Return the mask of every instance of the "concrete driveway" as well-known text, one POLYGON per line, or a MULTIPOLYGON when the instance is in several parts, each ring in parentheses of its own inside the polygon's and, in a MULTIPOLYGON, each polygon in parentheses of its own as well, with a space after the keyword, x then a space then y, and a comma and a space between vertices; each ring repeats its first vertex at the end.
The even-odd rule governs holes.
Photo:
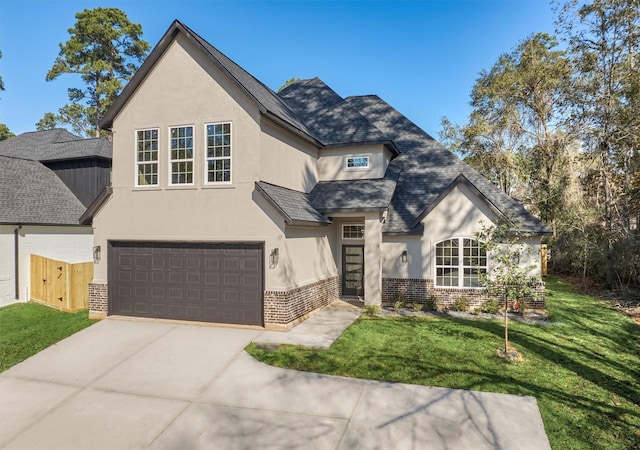
POLYGON ((15 449, 213 449, 550 449, 535 398, 358 380, 278 369, 259 363, 242 350, 249 342, 260 339, 263 331, 205 326, 119 320, 104 320, 43 351, 24 362, 0 374, 0 448, 15 449))

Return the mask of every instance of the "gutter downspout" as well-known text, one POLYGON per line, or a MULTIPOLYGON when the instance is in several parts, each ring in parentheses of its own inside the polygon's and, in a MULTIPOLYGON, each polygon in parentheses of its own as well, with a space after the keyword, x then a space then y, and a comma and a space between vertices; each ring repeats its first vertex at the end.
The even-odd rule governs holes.
POLYGON ((19 300, 19 291, 20 287, 19 282, 19 231, 22 227, 22 225, 18 225, 14 231, 14 258, 15 264, 14 262, 15 274, 15 300, 19 300))

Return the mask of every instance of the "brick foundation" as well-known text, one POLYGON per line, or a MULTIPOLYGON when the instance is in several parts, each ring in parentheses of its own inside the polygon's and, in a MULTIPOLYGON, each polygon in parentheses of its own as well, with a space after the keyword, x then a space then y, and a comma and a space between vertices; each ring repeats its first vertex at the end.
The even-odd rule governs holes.
POLYGON ((108 288, 106 283, 89 283, 89 314, 90 318, 102 318, 106 317, 108 310, 108 288))
POLYGON ((339 299, 340 289, 339 277, 335 276, 287 291, 264 291, 264 317, 265 325, 269 324, 285 326, 310 313, 339 299))
MULTIPOLYGON (((382 303, 386 306, 392 306, 394 301, 394 296, 399 293, 404 294, 405 298, 408 303, 415 303, 424 304, 429 297, 434 296, 437 300, 439 305, 451 307, 460 298, 464 298, 469 302, 470 308, 475 308, 479 307, 490 298, 486 290, 476 289, 435 288, 433 280, 425 279, 383 278, 382 283, 382 303)), ((529 308, 544 309, 545 305, 545 287, 542 281, 538 283, 532 296, 524 300, 529 308)), ((500 299, 494 298, 499 301, 500 299)))

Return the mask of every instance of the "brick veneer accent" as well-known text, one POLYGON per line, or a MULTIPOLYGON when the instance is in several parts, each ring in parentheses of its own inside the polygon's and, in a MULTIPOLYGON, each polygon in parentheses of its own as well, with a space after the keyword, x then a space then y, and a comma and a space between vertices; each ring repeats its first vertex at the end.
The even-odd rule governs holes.
POLYGON ((264 318, 265 324, 285 325, 289 324, 321 307, 326 306, 339 298, 340 290, 340 279, 338 275, 287 291, 264 291, 264 318))
MULTIPOLYGON (((400 293, 404 294, 407 302, 424 304, 427 298, 434 296, 442 306, 452 306, 457 299, 464 298, 469 302, 470 308, 480 307, 484 302, 490 298, 486 290, 478 289, 435 288, 433 280, 427 279, 383 278, 382 283, 382 300, 383 304, 388 306, 393 305, 393 299, 396 294, 400 293)), ((545 305, 545 287, 544 282, 540 281, 536 286, 533 295, 525 299, 526 305, 530 308, 544 309, 545 305)), ((500 302, 500 299, 494 298, 500 302)))
POLYGON ((108 310, 108 288, 106 283, 89 283, 89 314, 91 318, 101 318, 106 317, 108 310))

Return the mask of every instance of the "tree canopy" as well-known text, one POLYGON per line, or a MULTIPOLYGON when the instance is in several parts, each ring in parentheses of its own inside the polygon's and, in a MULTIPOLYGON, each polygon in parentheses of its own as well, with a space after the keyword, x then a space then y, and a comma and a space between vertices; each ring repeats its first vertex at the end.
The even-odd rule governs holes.
POLYGON ((299 81, 301 81, 301 79, 299 78, 293 77, 289 79, 278 89, 278 92, 282 91, 284 89, 290 85, 299 81))
POLYGON ((640 284, 640 157, 638 150, 640 143, 640 72, 636 55, 640 41, 640 0, 591 0, 586 3, 570 0, 556 6, 558 37, 542 33, 534 34, 518 44, 511 52, 501 55, 491 69, 481 72, 471 94, 472 111, 466 124, 458 126, 443 118, 441 136, 443 141, 507 193, 523 200, 526 205, 553 228, 555 234, 550 240, 553 268, 599 279, 614 288, 640 284))
POLYGON ((140 24, 132 23, 123 11, 115 8, 95 8, 77 13, 75 26, 69 30, 70 39, 60 46, 60 52, 53 65, 46 75, 46 80, 51 81, 63 74, 78 74, 84 83, 83 87, 68 88, 69 103, 61 107, 57 114, 47 113, 37 125, 39 128, 60 124, 69 124, 76 134, 100 136, 99 122, 122 89, 125 82, 130 79, 146 56, 150 47, 148 43, 142 39, 142 28, 140 24))

